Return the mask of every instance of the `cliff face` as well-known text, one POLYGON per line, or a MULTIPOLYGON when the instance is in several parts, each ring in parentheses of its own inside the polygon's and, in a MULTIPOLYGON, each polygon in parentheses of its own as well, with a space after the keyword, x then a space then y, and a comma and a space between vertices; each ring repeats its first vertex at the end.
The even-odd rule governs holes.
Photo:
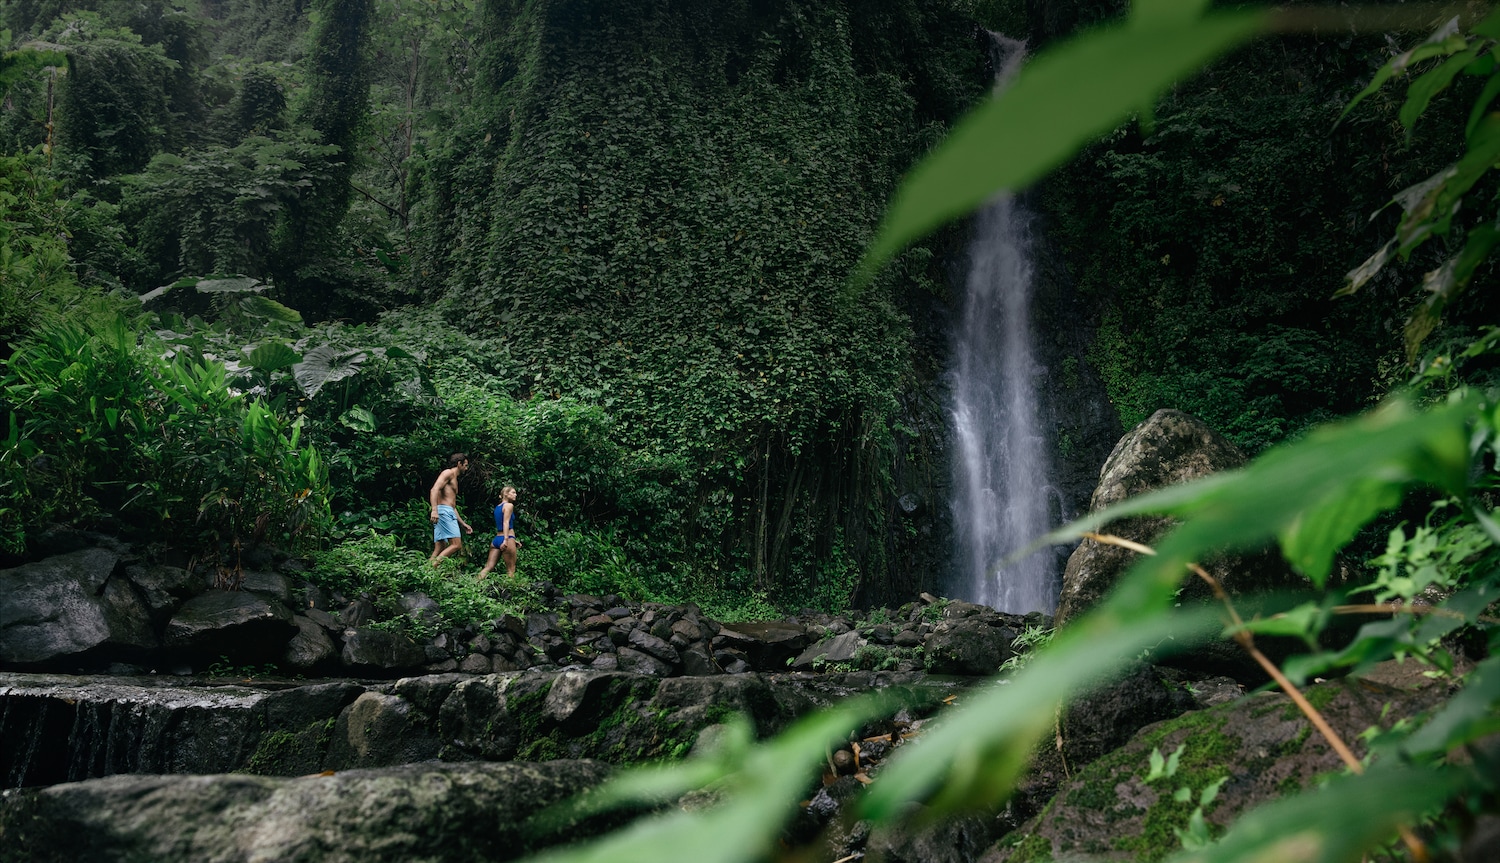
POLYGON ((898 177, 986 87, 977 26, 946 3, 909 0, 600 2, 596 0, 493 1, 485 6, 484 95, 423 172, 421 267, 444 282, 478 329, 501 336, 531 374, 531 394, 582 393, 606 406, 622 434, 642 453, 687 453, 683 476, 692 490, 679 549, 695 556, 711 552, 754 576, 756 586, 846 590, 857 571, 868 599, 910 594, 918 576, 902 575, 918 535, 892 528, 899 494, 915 489, 894 472, 912 437, 896 430, 900 396, 921 390, 932 364, 914 363, 911 310, 945 294, 940 238, 910 252, 861 295, 844 294, 843 282, 873 230, 898 177))

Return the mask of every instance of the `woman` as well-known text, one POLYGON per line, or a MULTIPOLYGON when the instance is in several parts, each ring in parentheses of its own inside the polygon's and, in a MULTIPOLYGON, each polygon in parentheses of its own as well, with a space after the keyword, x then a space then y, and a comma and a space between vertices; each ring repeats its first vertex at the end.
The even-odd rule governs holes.
POLYGON ((477 577, 482 580, 493 570, 499 556, 503 556, 507 566, 507 576, 511 577, 515 576, 517 553, 519 542, 515 534, 514 525, 515 511, 514 506, 517 496, 517 490, 512 486, 507 485, 502 488, 499 503, 494 510, 496 535, 492 542, 487 561, 477 577))

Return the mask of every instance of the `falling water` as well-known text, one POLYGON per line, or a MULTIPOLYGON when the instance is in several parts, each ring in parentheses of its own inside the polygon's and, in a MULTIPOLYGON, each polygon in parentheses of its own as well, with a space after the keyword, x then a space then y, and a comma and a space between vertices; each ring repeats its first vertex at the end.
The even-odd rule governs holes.
MULTIPOLYGON (((954 468, 954 524, 958 546, 955 563, 958 570, 951 593, 1007 612, 1052 611, 1056 607, 1058 575, 1054 557, 1045 550, 1002 566, 1006 559, 1052 528, 1047 447, 1038 424, 1037 385, 1044 371, 1033 355, 1030 313, 1033 277, 1029 215, 1009 194, 998 196, 977 216, 971 243, 962 322, 955 335, 952 414, 958 450, 954 468)), ((1019 65, 1025 44, 992 33, 999 88, 1019 65)))

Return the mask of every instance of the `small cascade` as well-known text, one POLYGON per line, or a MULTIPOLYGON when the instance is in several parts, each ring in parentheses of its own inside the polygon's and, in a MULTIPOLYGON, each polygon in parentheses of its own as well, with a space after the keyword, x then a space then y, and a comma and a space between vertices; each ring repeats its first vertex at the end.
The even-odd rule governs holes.
MULTIPOLYGON (((1011 613, 1052 612, 1057 604, 1059 575, 1054 556, 1045 549, 1016 562, 1006 560, 1052 528, 1055 492, 1051 485, 1047 442, 1038 422, 1038 386, 1045 372, 1034 355, 1030 312, 1033 278, 1029 213, 1008 193, 990 202, 975 218, 961 323, 955 334, 951 414, 956 445, 952 504, 957 548, 950 594, 1011 613)), ((997 89, 1003 86, 1019 67, 1025 44, 992 33, 997 89)))

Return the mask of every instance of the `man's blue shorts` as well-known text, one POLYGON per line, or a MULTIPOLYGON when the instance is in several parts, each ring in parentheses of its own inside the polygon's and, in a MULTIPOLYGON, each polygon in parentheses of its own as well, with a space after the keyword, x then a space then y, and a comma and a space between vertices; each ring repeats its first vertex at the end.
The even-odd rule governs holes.
POLYGON ((434 527, 434 541, 436 542, 459 537, 459 525, 455 507, 447 505, 437 505, 438 520, 434 527))

